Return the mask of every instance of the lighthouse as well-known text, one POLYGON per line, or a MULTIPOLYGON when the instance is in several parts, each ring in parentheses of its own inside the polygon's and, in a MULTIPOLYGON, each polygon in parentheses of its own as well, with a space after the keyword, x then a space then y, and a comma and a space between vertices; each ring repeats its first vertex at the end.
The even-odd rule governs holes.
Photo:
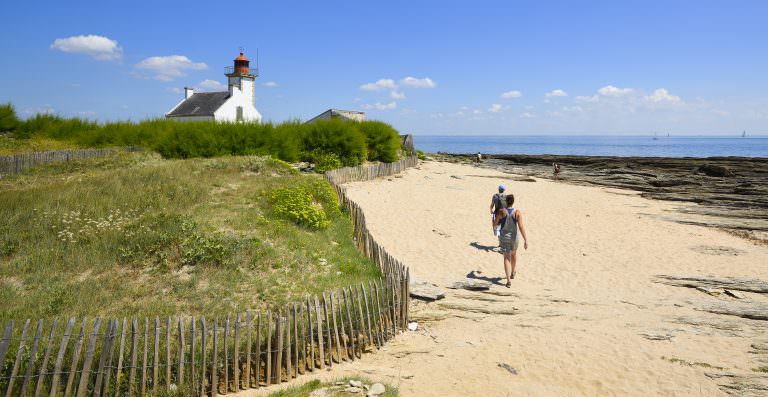
POLYGON ((194 88, 184 87, 184 99, 180 102, 166 114, 166 118, 183 121, 256 122, 260 122, 262 117, 255 106, 255 80, 258 76, 258 69, 250 68, 250 61, 242 51, 234 60, 233 65, 225 68, 225 73, 228 83, 228 90, 223 92, 195 92, 194 88))

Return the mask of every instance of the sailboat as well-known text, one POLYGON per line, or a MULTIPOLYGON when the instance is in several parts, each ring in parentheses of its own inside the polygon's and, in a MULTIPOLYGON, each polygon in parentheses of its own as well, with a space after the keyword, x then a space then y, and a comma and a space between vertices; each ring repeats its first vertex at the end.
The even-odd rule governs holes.
POLYGON ((655 140, 659 140, 658 139, 657 133, 654 133, 654 137, 651 139, 655 140))
POLYGON ((746 137, 746 131, 744 130, 741 137, 743 138, 746 137))

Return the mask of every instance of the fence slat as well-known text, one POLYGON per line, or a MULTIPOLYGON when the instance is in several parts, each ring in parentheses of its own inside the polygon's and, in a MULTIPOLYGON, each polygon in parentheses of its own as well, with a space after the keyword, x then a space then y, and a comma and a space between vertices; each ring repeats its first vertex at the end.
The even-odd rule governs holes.
POLYGON ((240 322, 241 318, 239 313, 238 313, 235 320, 234 331, 234 343, 232 364, 233 368, 233 391, 237 393, 240 389, 239 353, 239 336, 240 322))
POLYGON ((315 363, 315 357, 314 334, 314 329, 312 321, 312 311, 310 299, 310 295, 307 295, 306 300, 306 305, 307 321, 309 330, 310 350, 310 362, 308 366, 309 371, 314 371, 315 363))
POLYGON ((218 345, 218 318, 215 318, 213 326, 212 345, 213 350, 212 354, 211 369, 211 397, 217 397, 219 389, 218 386, 218 353, 217 349, 218 345))
POLYGON ((96 344, 98 339, 100 324, 100 318, 96 318, 94 321, 93 329, 84 360, 81 372, 79 384, 77 390, 77 397, 84 397, 88 390, 88 385, 90 380, 91 368, 96 344))
POLYGON ((159 354, 160 348, 160 330, 161 326, 159 317, 157 315, 155 318, 154 331, 153 367, 152 382, 152 389, 154 393, 158 391, 159 372, 160 358, 159 354))
POLYGON ((295 368, 294 377, 298 377, 300 364, 299 363, 299 351, 300 347, 299 340, 298 328, 298 324, 301 318, 299 316, 297 304, 294 303, 293 308, 293 319, 294 349, 293 348, 294 356, 294 360, 293 358, 295 368))
POLYGON ((314 301, 316 314, 317 330, 317 338, 319 353, 319 368, 324 369, 325 365, 324 360, 325 362, 324 345, 323 341, 322 316, 318 298, 315 294, 314 301))
POLYGON ((277 313, 276 324, 276 332, 277 336, 276 341, 276 347, 277 349, 274 370, 275 368, 275 384, 278 384, 282 382, 282 368, 283 348, 284 319, 281 311, 277 313))
POLYGON ((299 316, 301 325, 300 336, 301 342, 299 346, 301 350, 300 355, 301 364, 299 367, 299 372, 304 375, 308 364, 307 358, 306 343, 306 323, 305 318, 303 314, 303 308, 299 304, 299 316))
POLYGON ((0 363, 5 363, 6 356, 10 346, 12 330, 13 330, 13 321, 9 320, 6 324, 3 332, 2 339, 0 339, 0 363))
POLYGON ((206 383, 207 379, 206 374, 207 342, 207 332, 206 321, 204 316, 202 316, 200 321, 201 323, 201 333, 202 331, 201 340, 201 367, 200 392, 200 396, 206 396, 206 383))
POLYGON ((148 356, 148 346, 149 324, 148 319, 149 318, 145 317, 144 331, 143 344, 142 365, 141 378, 141 383, 140 392, 142 397, 146 395, 147 372, 148 368, 147 366, 148 356))
POLYGON ((373 347, 378 347, 375 340, 373 336, 373 332, 372 328, 370 310, 369 306, 368 295, 366 291, 363 282, 360 285, 360 291, 362 295, 362 300, 364 304, 365 314, 365 319, 367 326, 367 330, 368 340, 369 344, 375 346, 373 347))
POLYGON ((196 324, 194 316, 190 318, 190 386, 191 390, 195 390, 197 385, 196 380, 196 338, 196 324))
POLYGON ((114 318, 112 325, 112 331, 110 335, 109 348, 108 356, 106 362, 104 381, 102 395, 106 396, 109 389, 113 356, 116 337, 117 337, 117 329, 119 326, 119 320, 114 318))
POLYGON ((271 312, 267 310, 266 319, 266 358, 265 362, 266 366, 265 375, 265 382, 268 387, 271 383, 272 365, 272 354, 271 350, 272 342, 271 344, 272 334, 272 327, 271 312))
POLYGON ((252 385, 251 380, 251 364, 252 342, 252 315, 250 311, 246 311, 246 327, 247 331, 246 340, 246 356, 245 373, 245 377, 244 388, 251 388, 252 385))
POLYGON ((324 319, 326 326, 326 331, 325 335, 326 343, 326 350, 328 358, 328 364, 330 368, 333 364, 332 332, 329 313, 328 304, 325 293, 322 294, 323 307, 324 319))
POLYGON ((354 333, 355 335, 355 330, 351 313, 350 306, 350 299, 348 299, 347 293, 346 289, 342 289, 342 294, 344 301, 345 310, 347 318, 349 329, 349 339, 352 349, 351 356, 349 350, 347 353, 348 357, 353 361, 355 360, 355 340, 354 333))
MULTIPOLYGON (((120 389, 120 385, 122 378, 121 374, 124 354, 124 347, 125 337, 127 326, 127 322, 126 318, 123 318, 121 330, 120 344, 119 348, 118 361, 115 378, 115 391, 114 395, 117 396, 120 389)), ((54 397, 53 394, 49 397, 54 397)))
POLYGON ((128 396, 132 397, 133 395, 137 364, 137 356, 138 340, 137 342, 138 326, 137 319, 132 317, 131 324, 131 362, 129 370, 128 385, 128 396))
POLYGON ((41 318, 38 323, 33 341, 32 347, 30 351, 30 356, 27 364, 27 368, 25 372, 24 379, 21 390, 19 395, 24 396, 29 386, 31 380, 37 353, 41 336, 42 335, 43 325, 44 324, 41 318))
POLYGON ((223 338, 223 346, 224 380, 224 388, 223 392, 226 394, 230 390, 229 377, 229 343, 230 317, 228 314, 227 316, 224 329, 223 338))
POLYGON ((177 387, 183 386, 184 382, 184 367, 185 351, 185 347, 184 328, 182 319, 179 316, 178 321, 178 334, 179 348, 178 352, 179 358, 177 372, 177 387))
MULTIPOLYGON (((46 372, 48 366, 48 362, 50 358, 50 354, 54 344, 55 334, 57 327, 58 323, 58 319, 54 319, 52 323, 44 355, 43 361, 40 367, 38 375, 38 379, 36 385, 35 392, 34 396, 37 397, 41 395, 46 372)), ((0 362, 0 363, 4 363, 4 357, 0 362)))
POLYGON ((256 326, 256 346, 255 381, 255 387, 258 388, 260 387, 261 365, 262 360, 261 359, 262 354, 261 347, 261 318, 262 320, 261 312, 259 312, 257 317, 256 326))
POLYGON ((332 292, 332 302, 338 302, 339 321, 341 337, 341 341, 343 345, 343 349, 344 355, 339 357, 345 361, 349 361, 349 357, 348 342, 349 337, 346 331, 346 326, 345 328, 343 301, 341 296, 335 295, 332 292))
POLYGON ((76 375, 76 370, 79 359, 80 353, 84 342, 83 340, 85 336, 87 322, 87 318, 83 318, 80 330, 73 353, 69 372, 64 394, 64 397, 67 397, 71 395, 74 379, 76 375))
POLYGON ((6 393, 6 397, 11 397, 16 377, 18 373, 20 365, 22 360, 24 348, 24 343, 26 339, 30 323, 30 319, 27 319, 23 327, 19 345, 12 370, 10 379, 9 379, 7 388, 6 393))
POLYGON ((171 381, 172 360, 171 349, 171 317, 167 317, 165 326, 166 330, 166 335, 165 339, 166 345, 166 358, 165 362, 166 368, 166 380, 165 378, 166 389, 170 389, 171 381))
POLYGON ((93 392, 93 396, 101 396, 101 391, 103 378, 103 374, 105 366, 105 362, 107 358, 110 346, 109 347, 110 339, 110 335, 112 331, 113 324, 112 320, 108 320, 102 344, 102 349, 100 355, 93 392))
POLYGON ((286 366, 286 376, 289 381, 292 377, 292 356, 291 347, 291 314, 290 307, 287 307, 285 328, 286 328, 285 358, 286 366))

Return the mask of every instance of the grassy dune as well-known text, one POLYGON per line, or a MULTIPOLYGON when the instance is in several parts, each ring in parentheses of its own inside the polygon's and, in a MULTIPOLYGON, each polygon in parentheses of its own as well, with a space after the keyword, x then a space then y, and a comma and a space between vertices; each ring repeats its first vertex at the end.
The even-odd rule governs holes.
POLYGON ((211 159, 165 160, 152 153, 124 153, 109 157, 39 167, 20 175, 0 178, 0 311, 0 319, 36 317, 213 314, 276 306, 336 286, 347 285, 379 275, 374 265, 357 252, 353 244, 351 223, 329 202, 312 203, 335 215, 326 229, 317 230, 301 226, 274 213, 269 194, 276 189, 300 186, 317 192, 330 187, 317 175, 299 175, 283 162, 266 157, 227 157, 211 159))

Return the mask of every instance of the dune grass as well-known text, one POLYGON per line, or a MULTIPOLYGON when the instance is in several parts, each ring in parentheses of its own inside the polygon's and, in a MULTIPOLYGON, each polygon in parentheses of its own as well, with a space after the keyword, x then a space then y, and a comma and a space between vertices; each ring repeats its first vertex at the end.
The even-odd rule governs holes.
MULTIPOLYGON (((313 391, 324 388, 327 390, 324 395, 329 397, 336 396, 340 397, 345 396, 356 395, 343 391, 348 385, 349 380, 358 380, 367 385, 374 383, 368 379, 357 377, 347 377, 336 381, 324 383, 319 380, 313 380, 304 384, 287 388, 283 390, 277 391, 269 394, 268 397, 308 397, 313 391), (343 385, 337 385, 337 383, 343 383, 343 385)), ((384 393, 379 396, 384 397, 395 397, 399 396, 399 392, 397 388, 389 385, 384 385, 386 389, 384 393)))
POLYGON ((74 161, 35 168, 19 175, 0 178, 0 311, 0 319, 82 316, 218 315, 229 312, 276 307, 334 287, 350 285, 380 275, 375 265, 356 251, 353 242, 351 221, 329 202, 312 203, 329 209, 330 222, 325 229, 313 229, 284 218, 272 210, 271 191, 299 186, 318 192, 331 187, 318 175, 300 175, 285 163, 265 156, 224 157, 211 159, 165 160, 153 153, 121 153, 105 158, 74 161))
POLYGON ((80 146, 70 142, 57 140, 38 136, 27 139, 17 139, 9 137, 0 136, 0 155, 8 155, 32 152, 58 150, 75 149, 80 148, 80 146))

